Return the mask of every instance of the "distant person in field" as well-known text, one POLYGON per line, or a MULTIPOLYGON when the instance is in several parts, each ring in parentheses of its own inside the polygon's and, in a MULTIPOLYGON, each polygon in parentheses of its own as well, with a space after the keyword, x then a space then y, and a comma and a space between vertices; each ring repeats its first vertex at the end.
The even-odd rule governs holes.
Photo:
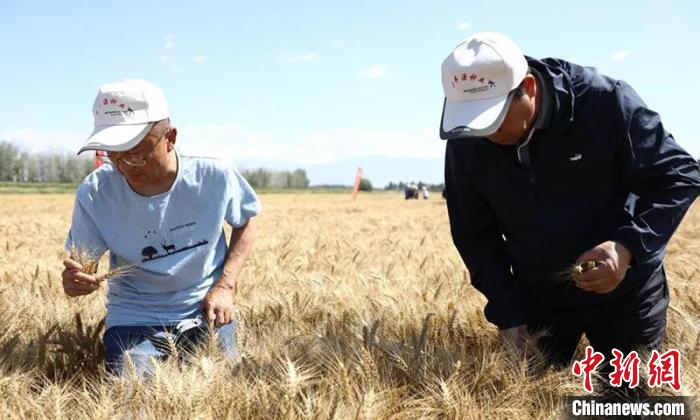
POLYGON ((428 190, 427 186, 423 186, 421 189, 423 199, 428 200, 430 196, 429 190, 428 190))
POLYGON ((405 200, 413 199, 417 199, 418 197, 418 189, 416 185, 411 183, 406 185, 404 190, 405 196, 405 200))
POLYGON ((108 281, 106 328, 103 338, 107 371, 120 375, 125 373, 125 356, 129 355, 138 374, 149 375, 153 367, 150 358, 165 358, 168 339, 189 350, 204 338, 208 330, 214 331, 225 356, 234 358, 237 353, 234 293, 238 276, 251 251, 255 237, 255 218, 261 207, 255 192, 236 170, 223 161, 182 156, 175 148, 178 132, 171 124, 164 94, 156 85, 141 80, 126 80, 101 86, 93 106, 94 130, 78 154, 88 150, 105 150, 111 164, 102 166, 86 177, 78 189, 65 248, 74 255, 64 261, 63 284, 65 293, 70 296, 88 295, 100 287, 99 282, 77 262, 76 250, 90 253, 95 260, 109 250, 110 268, 129 266, 126 273, 108 281), (224 231, 224 222, 232 226, 233 232, 228 247, 224 231))
POLYGON ((627 83, 600 74, 596 70, 559 59, 538 59, 524 56, 519 47, 502 34, 480 32, 460 43, 441 65, 445 99, 439 135, 446 140, 445 185, 452 238, 469 271, 473 286, 487 297, 485 317, 499 328, 500 336, 511 349, 521 348, 529 336, 546 331, 536 342, 553 365, 568 366, 584 332, 594 348, 610 360, 612 347, 626 353, 634 349, 658 349, 664 334, 669 295, 662 259, 668 242, 700 190, 698 164, 663 128, 659 115, 650 109, 627 83), (595 267, 576 273, 571 267, 593 260, 595 267))

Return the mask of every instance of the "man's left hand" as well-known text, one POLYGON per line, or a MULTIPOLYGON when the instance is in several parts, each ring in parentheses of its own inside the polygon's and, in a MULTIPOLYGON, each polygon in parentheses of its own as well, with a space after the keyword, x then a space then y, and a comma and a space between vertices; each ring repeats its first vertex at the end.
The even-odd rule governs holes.
POLYGON ((630 263, 632 256, 628 249, 622 244, 612 241, 607 241, 582 254, 577 261, 577 265, 586 261, 595 261, 597 266, 581 273, 574 273, 573 277, 577 287, 583 290, 602 294, 610 292, 617 288, 624 278, 630 263))
POLYGON ((233 295, 233 289, 224 286, 216 285, 208 292, 203 301, 202 307, 202 311, 207 321, 218 326, 229 324, 232 320, 233 306, 234 302, 233 295))

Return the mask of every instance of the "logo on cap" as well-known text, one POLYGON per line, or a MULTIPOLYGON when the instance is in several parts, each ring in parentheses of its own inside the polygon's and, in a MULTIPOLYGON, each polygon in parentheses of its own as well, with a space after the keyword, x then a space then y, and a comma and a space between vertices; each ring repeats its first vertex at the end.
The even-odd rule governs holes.
POLYGON ((482 85, 488 85, 486 86, 469 89, 465 89, 464 91, 467 92, 482 91, 496 86, 495 82, 489 78, 488 80, 484 77, 480 77, 475 73, 471 73, 469 76, 465 73, 461 73, 461 75, 454 75, 451 83, 453 88, 457 88, 460 83, 469 81, 473 82, 476 81, 482 85))
MULTIPOLYGON (((120 109, 104 110, 103 113, 105 115, 117 115, 122 114, 126 115, 133 116, 134 112, 132 108, 114 98, 110 98, 104 97, 102 101, 102 106, 115 106, 120 109)), ((98 115, 100 111, 96 109, 94 114, 98 115)))

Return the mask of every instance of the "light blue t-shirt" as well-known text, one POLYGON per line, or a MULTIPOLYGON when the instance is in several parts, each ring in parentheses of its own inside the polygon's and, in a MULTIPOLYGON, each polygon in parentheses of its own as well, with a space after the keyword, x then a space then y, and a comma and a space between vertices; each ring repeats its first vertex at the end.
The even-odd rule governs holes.
POLYGON ((224 221, 235 228, 243 225, 261 211, 261 205, 254 191, 236 169, 217 159, 185 157, 178 154, 178 170, 176 180, 169 191, 155 196, 147 197, 134 192, 120 173, 112 165, 103 165, 88 176, 78 188, 73 213, 72 223, 65 246, 68 252, 72 246, 91 252, 97 258, 110 250, 110 268, 125 265, 131 267, 127 274, 111 279, 108 286, 106 326, 147 325, 171 325, 198 315, 205 295, 221 274, 227 253, 227 243, 224 231, 224 221))

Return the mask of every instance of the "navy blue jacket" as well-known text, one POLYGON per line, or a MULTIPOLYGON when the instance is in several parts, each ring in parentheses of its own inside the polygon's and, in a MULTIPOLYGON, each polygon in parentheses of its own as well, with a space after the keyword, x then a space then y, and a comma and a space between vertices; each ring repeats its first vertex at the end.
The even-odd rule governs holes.
POLYGON ((486 318, 501 329, 526 323, 524 303, 566 308, 594 305, 621 299, 645 299, 651 289, 666 287, 662 261, 667 243, 700 190, 700 175, 697 161, 679 146, 663 127, 658 114, 648 108, 627 83, 598 74, 596 70, 556 59, 528 59, 529 66, 539 72, 549 87, 551 112, 543 127, 535 132, 527 146, 518 153, 518 146, 500 146, 484 138, 448 139, 445 164, 445 183, 448 209, 453 240, 470 273, 472 283, 488 300, 485 310, 486 318), (613 292, 604 295, 583 291, 563 280, 559 274, 566 271, 582 253, 607 240, 619 241, 633 254, 633 263, 625 278, 613 292))

